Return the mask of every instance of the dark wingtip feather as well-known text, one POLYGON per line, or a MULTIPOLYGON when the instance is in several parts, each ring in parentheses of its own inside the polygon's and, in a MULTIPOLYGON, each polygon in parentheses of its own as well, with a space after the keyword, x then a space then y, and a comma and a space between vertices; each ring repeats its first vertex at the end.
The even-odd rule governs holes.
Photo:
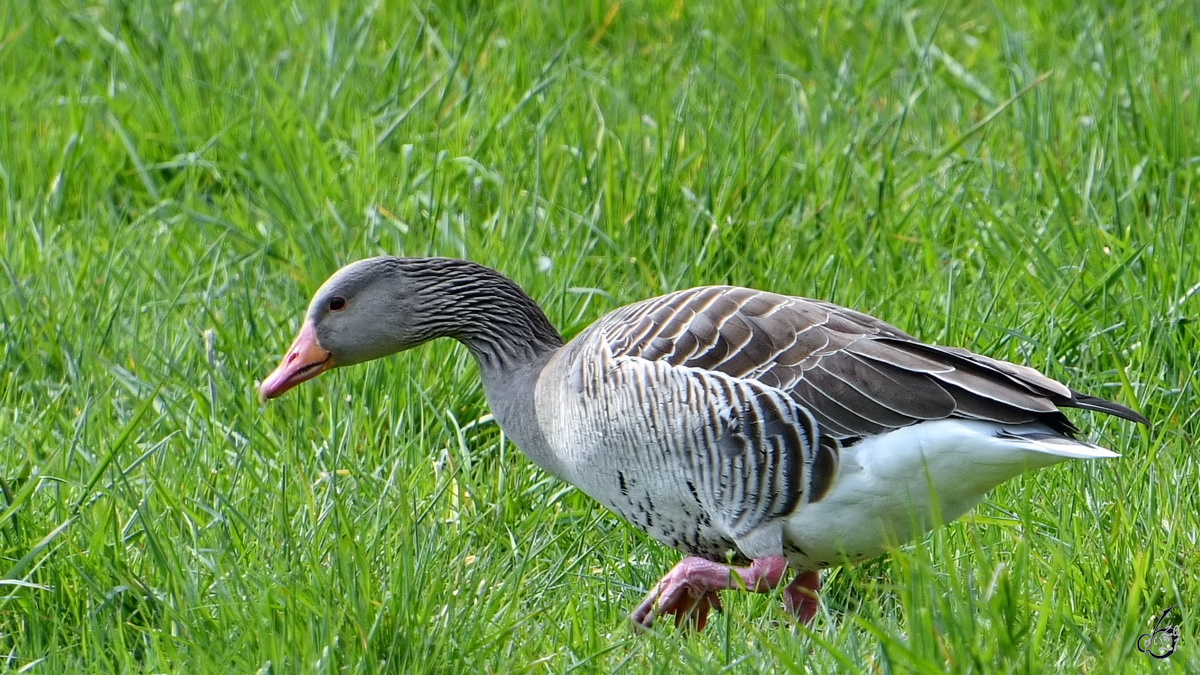
POLYGON ((1072 399, 1068 402, 1063 402, 1065 406, 1102 412, 1120 417, 1147 426, 1152 426, 1147 418, 1127 407, 1101 398, 1091 396, 1072 390, 1072 399))

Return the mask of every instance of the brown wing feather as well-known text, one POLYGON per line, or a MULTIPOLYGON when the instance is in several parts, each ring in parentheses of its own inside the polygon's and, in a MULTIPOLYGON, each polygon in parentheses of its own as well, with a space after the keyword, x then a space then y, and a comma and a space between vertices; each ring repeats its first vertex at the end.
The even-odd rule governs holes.
POLYGON ((959 417, 1013 424, 1040 421, 1067 435, 1076 430, 1058 408, 1075 407, 1096 410, 1146 424, 1145 418, 1123 406, 1076 392, 1029 367, 991 359, 962 349, 924 344, 897 328, 868 315, 825 302, 719 285, 686 290, 626 307, 604 321, 604 337, 615 356, 633 356, 755 380, 784 391, 811 412, 824 432, 837 439, 849 439, 878 433, 925 420, 959 417))

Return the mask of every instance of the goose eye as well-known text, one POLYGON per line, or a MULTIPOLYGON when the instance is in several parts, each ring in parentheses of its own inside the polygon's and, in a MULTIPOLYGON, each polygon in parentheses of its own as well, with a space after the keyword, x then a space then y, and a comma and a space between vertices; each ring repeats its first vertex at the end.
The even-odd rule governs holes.
POLYGON ((346 305, 345 298, 340 296, 336 296, 331 298, 328 306, 331 311, 339 311, 343 309, 346 305))

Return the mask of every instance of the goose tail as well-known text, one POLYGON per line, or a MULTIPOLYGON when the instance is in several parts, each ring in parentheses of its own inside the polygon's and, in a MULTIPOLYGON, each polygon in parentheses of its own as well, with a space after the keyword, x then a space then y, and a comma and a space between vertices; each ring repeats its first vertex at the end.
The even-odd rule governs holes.
POLYGON ((1044 431, 1007 427, 995 436, 1026 450, 1053 456, 1074 459, 1095 459, 1120 457, 1120 455, 1106 448, 1083 441, 1044 431))

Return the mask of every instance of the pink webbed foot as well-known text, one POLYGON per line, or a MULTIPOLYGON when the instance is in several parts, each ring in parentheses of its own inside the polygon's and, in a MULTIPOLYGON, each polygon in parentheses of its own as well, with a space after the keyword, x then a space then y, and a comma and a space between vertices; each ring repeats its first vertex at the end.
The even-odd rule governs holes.
POLYGON ((732 567, 696 557, 689 557, 682 560, 659 581, 630 617, 635 626, 648 629, 658 616, 673 615, 677 626, 687 622, 698 631, 705 627, 710 609, 721 610, 721 603, 716 591, 731 589, 743 589, 753 592, 768 592, 779 586, 787 566, 786 559, 779 555, 754 560, 750 566, 745 568, 732 567))
POLYGON ((696 631, 702 631, 707 623, 709 613, 711 609, 722 610, 722 604, 719 597, 715 591, 700 591, 682 583, 660 582, 659 586, 648 595, 631 616, 636 628, 649 629, 657 617, 668 615, 674 616, 675 627, 685 626, 696 631))

